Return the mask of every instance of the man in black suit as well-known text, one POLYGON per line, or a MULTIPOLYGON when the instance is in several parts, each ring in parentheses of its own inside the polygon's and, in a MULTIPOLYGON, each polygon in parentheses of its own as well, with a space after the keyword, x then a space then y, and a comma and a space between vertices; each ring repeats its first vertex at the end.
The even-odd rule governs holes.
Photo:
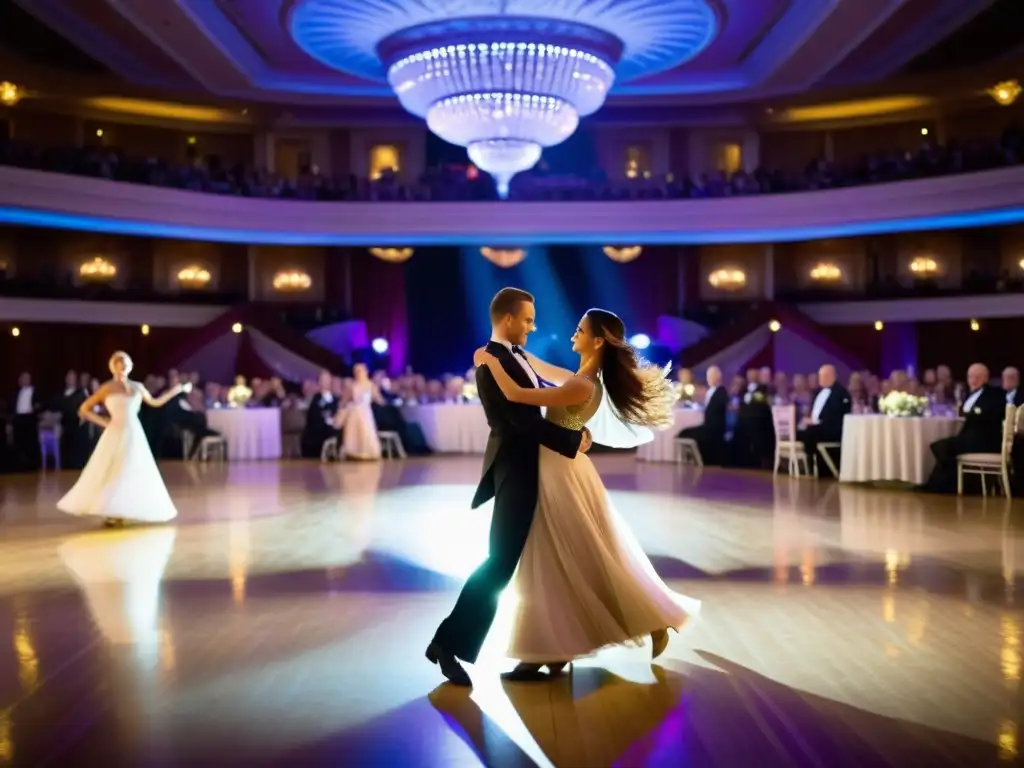
MULTIPOLYGON (((491 431, 484 456, 482 476, 472 502, 474 509, 493 498, 494 502, 489 539, 489 556, 468 579, 450 615, 441 623, 425 653, 429 661, 439 664, 443 674, 455 685, 468 686, 473 684, 458 659, 473 663, 494 620, 498 598, 513 576, 530 531, 538 496, 539 447, 543 445, 569 458, 590 448, 590 431, 575 432, 545 420, 539 407, 508 402, 485 366, 476 371, 477 390, 491 431)), ((503 288, 491 301, 492 338, 485 349, 500 360, 507 373, 522 387, 539 387, 539 379, 529 364, 521 347, 534 329, 535 311, 533 295, 516 288, 503 288)), ((547 678, 529 665, 522 665, 504 678, 530 680, 547 678)))
POLYGON ((729 398, 727 391, 722 385, 722 371, 716 366, 710 366, 707 372, 706 379, 708 388, 704 398, 704 419, 701 425, 681 430, 677 437, 696 440, 704 465, 714 466, 722 464, 725 445, 726 425, 726 417, 729 398))
POLYGON ((849 391, 838 383, 836 369, 831 365, 823 365, 818 372, 818 381, 820 388, 816 391, 807 423, 798 430, 797 437, 802 443, 807 457, 812 466, 817 467, 818 445, 822 443, 841 442, 844 417, 851 412, 851 397, 849 391))
POLYGON ((770 373, 765 377, 756 369, 748 369, 746 374, 747 385, 741 396, 740 404, 732 439, 729 445, 729 463, 733 466, 745 468, 764 468, 774 452, 774 430, 771 415, 771 392, 769 387, 770 373))
POLYGON ((29 373, 23 371, 18 380, 18 389, 14 397, 12 422, 14 457, 14 464, 16 471, 33 471, 38 469, 40 461, 39 428, 39 418, 42 411, 42 405, 29 373))
POLYGON ((89 395, 88 391, 80 385, 78 373, 71 369, 66 375, 64 391, 55 404, 55 408, 61 415, 61 430, 60 449, 62 466, 66 469, 81 469, 87 461, 90 449, 89 425, 80 418, 78 411, 89 395))
POLYGON ((301 454, 303 458, 320 458, 323 444, 329 439, 340 437, 340 431, 333 425, 339 406, 339 401, 332 391, 332 378, 330 372, 322 371, 319 376, 319 390, 311 399, 306 412, 306 421, 301 437, 301 454))
POLYGON ((930 447, 937 462, 927 482, 917 490, 939 493, 953 493, 956 489, 956 461, 958 456, 967 453, 997 453, 1001 450, 1003 425, 1006 405, 1006 393, 1000 388, 989 385, 990 373, 985 365, 977 363, 968 368, 967 381, 969 392, 962 406, 960 416, 965 420, 958 435, 934 441, 930 447))
POLYGON ((1002 387, 1006 395, 1006 403, 1019 407, 1024 404, 1024 390, 1020 386, 1020 373, 1018 369, 1014 367, 1006 367, 1002 373, 1002 387))

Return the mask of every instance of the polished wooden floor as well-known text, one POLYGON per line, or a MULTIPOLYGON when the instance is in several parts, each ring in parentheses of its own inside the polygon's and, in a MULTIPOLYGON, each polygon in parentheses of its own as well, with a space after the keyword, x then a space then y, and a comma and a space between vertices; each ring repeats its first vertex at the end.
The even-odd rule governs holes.
POLYGON ((112 531, 58 513, 53 505, 74 480, 74 473, 0 477, 0 765, 488 766, 983 766, 1016 762, 1024 706, 1021 685, 1023 615, 1015 589, 1024 561, 1024 506, 998 499, 928 497, 750 473, 690 470, 605 456, 595 458, 614 499, 665 580, 677 591, 703 601, 701 617, 652 665, 648 648, 607 651, 553 683, 502 684, 502 640, 509 622, 501 615, 473 674, 473 692, 450 688, 423 656, 424 646, 485 547, 488 511, 468 509, 479 459, 439 458, 378 464, 265 463, 162 467, 181 516, 175 525, 112 531))

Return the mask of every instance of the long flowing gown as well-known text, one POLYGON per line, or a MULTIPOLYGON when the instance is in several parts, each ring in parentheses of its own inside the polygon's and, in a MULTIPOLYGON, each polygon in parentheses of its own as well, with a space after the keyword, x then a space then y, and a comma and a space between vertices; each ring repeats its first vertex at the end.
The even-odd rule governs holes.
POLYGON ((372 407, 372 384, 353 384, 353 401, 345 410, 341 426, 343 430, 342 445, 342 452, 345 457, 366 460, 376 460, 381 458, 382 454, 381 444, 378 435, 372 407))
POLYGON ((177 511, 164 483, 152 453, 139 417, 142 396, 133 384, 131 393, 111 393, 103 403, 111 420, 103 431, 89 460, 76 483, 57 504, 58 509, 71 515, 100 517, 147 523, 167 522, 177 517, 177 511))
MULTIPOLYGON (((699 602, 672 592, 659 577, 628 526, 617 513, 590 458, 581 452, 572 460, 541 446, 540 450, 538 501, 530 533, 513 582, 517 602, 508 656, 526 662, 564 661, 591 655, 606 646, 640 642, 656 630, 681 627, 699 611, 699 602)), ((581 429, 598 410, 604 392, 598 382, 589 401, 579 406, 548 408, 546 418, 568 428, 581 429)))

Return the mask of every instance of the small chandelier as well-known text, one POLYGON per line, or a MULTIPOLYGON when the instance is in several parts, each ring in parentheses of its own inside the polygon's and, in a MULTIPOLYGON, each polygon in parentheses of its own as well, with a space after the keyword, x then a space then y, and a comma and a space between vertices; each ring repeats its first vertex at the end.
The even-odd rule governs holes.
POLYGON ((602 251, 608 258, 615 262, 624 264, 634 261, 642 254, 643 250, 642 246, 637 245, 623 247, 605 246, 602 251))
POLYGON ((208 270, 198 265, 190 265, 178 271, 177 276, 178 283, 183 287, 190 289, 200 289, 205 287, 211 280, 211 275, 208 270))
POLYGON ((282 270, 276 273, 272 283, 274 290, 284 293, 294 293, 303 292, 309 289, 312 285, 312 281, 309 275, 302 270, 290 269, 288 270, 282 270))
POLYGON ((709 276, 708 281, 711 286, 718 290, 727 291, 737 291, 743 289, 746 285, 747 279, 743 270, 735 268, 724 268, 713 271, 709 276))
POLYGON ((915 277, 922 278, 931 277, 938 273, 938 265, 932 257, 918 256, 911 261, 909 267, 910 271, 915 277))
POLYGON ((996 102, 1002 106, 1008 106, 1012 105, 1021 93, 1021 87, 1016 78, 998 83, 986 91, 996 102))
POLYGON ((15 106, 20 100, 23 94, 20 88, 12 82, 6 81, 0 82, 0 104, 9 107, 15 106))
POLYGON ((84 281, 89 282, 110 282, 117 276, 117 269, 115 265, 99 255, 79 265, 79 278, 84 281))
POLYGON ((830 263, 818 263, 810 270, 810 276, 813 281, 820 282, 839 282, 842 278, 842 271, 837 265, 830 263))
POLYGON ((388 248, 376 247, 369 249, 370 254, 377 258, 390 263, 403 263, 413 256, 415 250, 411 248, 388 248))
POLYGON ((524 249, 509 249, 484 247, 480 249, 480 253, 487 259, 494 264, 503 268, 510 268, 515 266, 522 262, 526 257, 527 253, 524 249))

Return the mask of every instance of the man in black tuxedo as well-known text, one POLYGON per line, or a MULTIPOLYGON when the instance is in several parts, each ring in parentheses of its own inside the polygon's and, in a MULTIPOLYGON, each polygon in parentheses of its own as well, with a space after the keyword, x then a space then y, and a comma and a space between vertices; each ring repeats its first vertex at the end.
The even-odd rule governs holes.
POLYGON ((12 422, 14 457, 14 464, 16 471, 33 471, 38 469, 40 461, 39 428, 39 418, 42 411, 42 405, 29 373, 25 372, 19 375, 18 388, 13 401, 13 415, 12 422))
POLYGON ((305 426, 301 435, 301 454, 303 458, 320 458, 324 442, 331 438, 340 436, 340 431, 333 425, 339 406, 339 401, 332 391, 332 378, 330 372, 322 371, 319 376, 319 390, 311 399, 307 409, 305 426))
POLYGON ((771 373, 769 369, 748 369, 747 374, 747 385, 741 396, 740 404, 732 439, 729 445, 730 451, 729 463, 733 466, 744 468, 764 468, 769 464, 774 453, 774 430, 771 413, 771 391, 770 387, 771 373))
POLYGON ((844 417, 851 412, 851 397, 849 391, 838 383, 836 369, 831 365, 823 365, 818 372, 819 389, 816 391, 808 421, 797 433, 797 439, 802 442, 807 457, 812 466, 817 467, 818 453, 818 445, 822 443, 841 442, 844 417))
POLYGON ((78 412, 80 407, 89 396, 88 391, 80 385, 78 374, 71 369, 66 375, 65 388, 54 407, 61 415, 61 434, 60 447, 62 467, 69 469, 81 469, 87 461, 90 450, 89 425, 81 419, 78 412))
POLYGON ((1019 407, 1024 405, 1024 390, 1020 386, 1020 373, 1018 369, 1014 367, 1008 367, 1003 370, 1001 378, 1003 391, 1006 393, 1006 403, 1019 407))
POLYGON ((707 372, 706 379, 708 388, 704 398, 704 419, 701 425, 680 430, 677 437, 693 439, 697 442, 703 463, 710 466, 722 464, 725 446, 726 418, 729 399, 728 393, 722 385, 722 371, 716 366, 710 366, 707 372))
MULTIPOLYGON (((192 433, 192 443, 190 452, 186 459, 191 461, 199 452, 203 438, 220 436, 218 432, 209 428, 206 414, 193 409, 189 401, 189 393, 183 390, 169 400, 165 409, 165 415, 168 424, 178 427, 179 431, 192 433)), ((180 387, 182 383, 182 377, 178 371, 172 369, 168 374, 168 389, 174 389, 180 387)), ((173 449, 168 452, 175 457, 182 457, 182 445, 175 439, 173 449)))
MULTIPOLYGON (((513 576, 527 539, 537 503, 539 452, 541 444, 569 458, 590 448, 590 431, 575 432, 545 420, 539 407, 508 402, 485 365, 475 374, 479 395, 490 429, 481 478, 471 506, 475 509, 493 497, 494 502, 489 539, 489 556, 468 579, 450 615, 442 621, 426 651, 427 660, 438 664, 447 679, 458 686, 473 685, 458 659, 474 663, 494 619, 499 596, 513 576)), ((533 295, 516 288, 503 288, 491 301, 492 338, 485 349, 500 360, 507 373, 522 387, 539 387, 539 379, 529 364, 521 347, 534 329, 535 311, 533 295)), ((532 669, 505 674, 507 679, 532 680, 547 678, 532 669)))
POLYGON ((999 387, 989 385, 990 373, 985 365, 977 363, 968 368, 967 381, 969 392, 962 406, 960 416, 965 420, 958 435, 934 441, 930 448, 937 462, 927 482, 917 490, 939 493, 954 493, 956 489, 956 461, 958 456, 967 453, 997 453, 1001 450, 1003 422, 1005 417, 1006 393, 999 387))

